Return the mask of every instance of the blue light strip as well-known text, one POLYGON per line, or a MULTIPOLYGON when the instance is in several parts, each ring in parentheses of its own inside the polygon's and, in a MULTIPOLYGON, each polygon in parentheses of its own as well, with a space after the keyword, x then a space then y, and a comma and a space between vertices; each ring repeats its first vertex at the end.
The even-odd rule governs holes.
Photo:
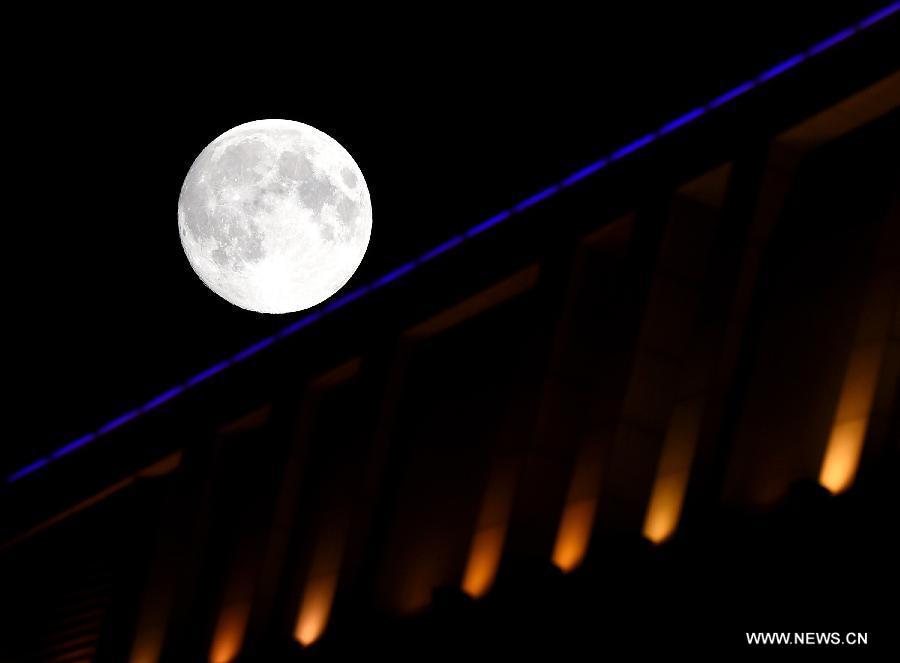
POLYGON ((691 122, 707 112, 707 107, 699 107, 662 126, 658 131, 658 135, 663 135, 679 128, 682 126, 691 122))
POLYGON ((900 11, 900 0, 889 5, 851 26, 776 65, 752 79, 735 87, 707 103, 669 122, 658 129, 614 151, 609 155, 572 174, 558 183, 524 199, 512 207, 470 228, 465 232, 431 249, 414 260, 398 267, 372 282, 329 302, 323 307, 306 315, 272 336, 263 339, 229 358, 210 367, 179 385, 157 396, 142 406, 117 417, 95 431, 61 447, 49 455, 21 468, 7 476, 6 483, 12 483, 94 441, 103 435, 121 427, 143 414, 153 410, 230 367, 252 357, 278 341, 314 323, 327 314, 344 307, 351 302, 408 274, 418 267, 455 248, 467 240, 507 220, 513 216, 555 195, 566 188, 598 172, 614 162, 640 151, 661 137, 693 122, 715 109, 727 104, 764 83, 782 75, 808 59, 825 51, 900 11))

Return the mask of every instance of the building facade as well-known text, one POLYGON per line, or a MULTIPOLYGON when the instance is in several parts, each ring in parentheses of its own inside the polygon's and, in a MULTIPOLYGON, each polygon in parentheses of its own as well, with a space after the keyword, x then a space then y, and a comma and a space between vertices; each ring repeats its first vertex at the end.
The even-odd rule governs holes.
MULTIPOLYGON (((899 437, 897 382, 900 369, 900 202, 898 181, 900 74, 882 61, 876 38, 826 54, 687 125, 658 133, 654 143, 472 238, 77 451, 5 486, 2 502, 3 660, 166 662, 344 658, 352 653, 474 648, 563 650, 574 643, 601 653, 621 638, 664 632, 674 639, 691 625, 751 624, 761 605, 798 601, 798 614, 811 615, 822 601, 840 606, 863 596, 842 585, 856 574, 887 588, 897 583, 883 529, 895 530, 899 437), (769 584, 775 577, 794 586, 782 596, 769 584)), ((878 630, 873 614, 835 609, 849 628, 878 630)))

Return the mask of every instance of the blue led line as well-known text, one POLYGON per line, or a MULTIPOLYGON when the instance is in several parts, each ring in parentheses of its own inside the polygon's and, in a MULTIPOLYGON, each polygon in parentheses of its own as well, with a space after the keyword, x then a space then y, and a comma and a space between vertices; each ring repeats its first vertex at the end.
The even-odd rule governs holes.
POLYGON ((210 367, 179 385, 157 396, 142 406, 119 416, 92 433, 81 437, 8 475, 5 482, 12 483, 30 474, 136 419, 232 366, 252 357, 270 346, 367 294, 403 277, 422 265, 455 248, 467 240, 484 232, 603 169, 610 164, 637 152, 664 136, 693 122, 699 118, 792 69, 806 60, 827 50, 900 11, 900 1, 890 4, 866 18, 776 65, 752 79, 735 87, 705 104, 692 110, 576 172, 559 182, 521 201, 512 207, 474 226, 428 251, 417 258, 342 296, 329 302, 323 307, 306 315, 272 336, 265 338, 232 356, 210 367))

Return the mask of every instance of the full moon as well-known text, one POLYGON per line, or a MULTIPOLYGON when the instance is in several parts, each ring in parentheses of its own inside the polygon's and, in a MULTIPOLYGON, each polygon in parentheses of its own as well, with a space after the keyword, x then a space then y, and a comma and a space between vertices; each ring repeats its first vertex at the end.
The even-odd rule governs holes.
POLYGON ((370 238, 372 222, 371 200, 363 175, 353 158, 339 143, 321 131, 300 122, 275 119, 268 119, 241 124, 216 138, 195 159, 183 183, 178 204, 179 231, 183 249, 194 271, 211 290, 238 307, 263 313, 288 313, 310 308, 332 296, 351 278, 363 259, 370 238))

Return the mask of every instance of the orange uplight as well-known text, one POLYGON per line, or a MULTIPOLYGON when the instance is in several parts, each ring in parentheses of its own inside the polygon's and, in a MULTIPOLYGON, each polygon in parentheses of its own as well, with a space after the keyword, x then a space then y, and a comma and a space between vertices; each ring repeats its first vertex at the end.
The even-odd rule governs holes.
POLYGON ((155 629, 149 628, 138 634, 134 645, 132 651, 129 663, 158 663, 161 657, 164 635, 161 628, 155 629))
POLYGON ((250 601, 236 601, 228 604, 222 611, 216 628, 210 653, 210 663, 229 663, 235 659, 239 653, 242 646, 250 610, 250 601))
POLYGON ((878 378, 879 369, 884 347, 883 343, 872 343, 854 347, 843 384, 834 421, 820 471, 819 483, 833 493, 839 493, 849 488, 854 481, 861 457, 878 378))
POLYGON ((860 460, 868 421, 862 419, 834 425, 820 472, 819 481, 821 485, 833 493, 841 493, 852 485, 860 460))
POLYGON ((518 464, 514 459, 500 458, 495 461, 482 503, 461 586, 462 591, 473 598, 480 598, 490 590, 496 577, 502 555, 515 489, 518 471, 518 464))
POLYGON ((565 507, 558 531, 552 557, 552 562, 564 572, 569 572, 578 566, 586 554, 593 526, 597 503, 596 497, 569 503, 565 507))
POLYGON ((324 632, 328 622, 334 599, 338 577, 336 573, 309 579, 305 590, 301 607, 295 627, 294 636, 297 641, 304 646, 308 646, 320 638, 324 632))
POLYGON ((656 476, 645 516, 642 534, 652 542, 658 544, 670 538, 678 527, 698 437, 703 405, 702 398, 694 398, 683 402, 676 406, 668 428, 660 458, 656 476))
POLYGON ((495 526, 482 530, 476 534, 473 541, 470 554, 464 575, 462 589, 465 593, 474 598, 480 598, 489 591, 495 579, 502 552, 506 530, 505 526, 495 526))
POLYGON ((671 537, 677 527, 683 502, 686 482, 686 477, 671 475, 667 476, 657 476, 643 528, 643 535, 653 543, 659 544, 671 537))

